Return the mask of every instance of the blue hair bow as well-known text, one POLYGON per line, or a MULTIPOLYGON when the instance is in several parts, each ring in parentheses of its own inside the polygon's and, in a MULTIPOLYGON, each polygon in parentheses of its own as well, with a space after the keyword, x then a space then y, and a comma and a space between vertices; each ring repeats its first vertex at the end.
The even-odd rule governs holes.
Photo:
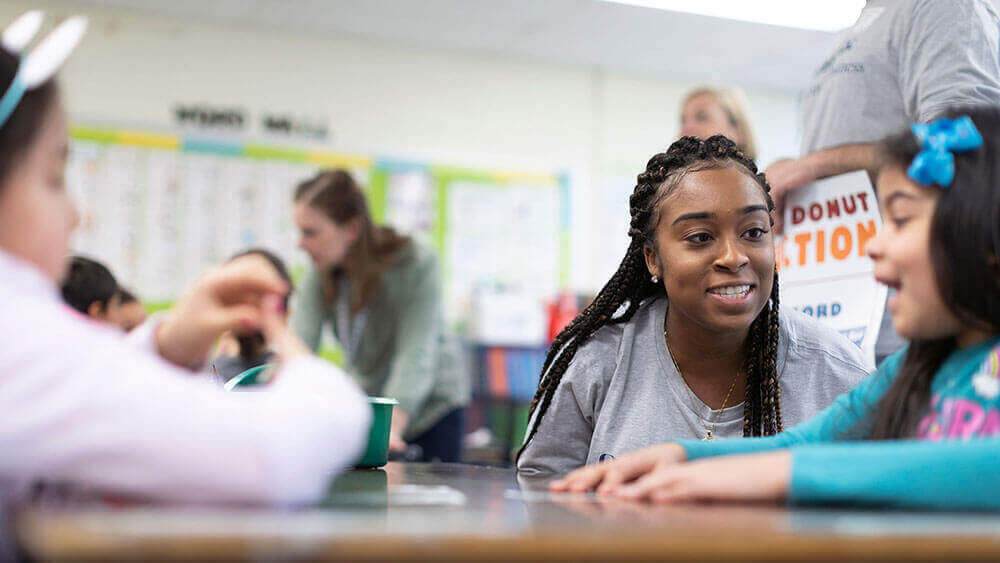
POLYGON ((954 152, 967 152, 982 146, 983 139, 969 116, 963 116, 955 119, 941 118, 929 124, 912 124, 911 129, 921 146, 922 150, 913 160, 907 171, 909 177, 920 184, 947 187, 951 185, 955 175, 954 152))

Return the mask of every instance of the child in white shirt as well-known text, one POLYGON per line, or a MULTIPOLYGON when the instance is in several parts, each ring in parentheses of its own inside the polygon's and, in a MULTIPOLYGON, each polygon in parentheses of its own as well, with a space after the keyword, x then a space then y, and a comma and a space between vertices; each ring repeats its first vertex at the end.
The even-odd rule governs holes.
POLYGON ((0 97, 0 427, 0 500, 20 497, 33 483, 54 482, 172 501, 294 504, 314 501, 322 494, 330 476, 354 460, 364 445, 370 422, 371 410, 359 388, 336 368, 316 358, 280 323, 280 296, 289 290, 263 258, 248 255, 205 274, 171 312, 138 328, 125 340, 114 331, 103 331, 69 312, 59 299, 58 284, 65 273, 69 238, 79 219, 63 184, 67 148, 67 119, 54 82, 49 79, 33 88, 19 71, 28 61, 0 48, 0 91, 8 91, 0 97), (273 384, 257 392, 227 393, 205 379, 190 377, 190 369, 201 369, 213 342, 225 331, 263 331, 282 362, 273 384))

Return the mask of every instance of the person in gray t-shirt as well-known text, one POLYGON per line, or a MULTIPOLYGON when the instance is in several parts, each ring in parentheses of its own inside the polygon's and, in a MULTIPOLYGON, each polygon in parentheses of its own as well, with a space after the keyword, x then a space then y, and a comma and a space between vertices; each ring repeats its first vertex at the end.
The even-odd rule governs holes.
MULTIPOLYGON (((916 122, 930 122, 949 107, 999 104, 1000 94, 1000 18, 988 0, 869 0, 855 24, 841 35, 834 49, 819 67, 802 99, 803 120, 801 158, 779 160, 765 170, 777 208, 776 221, 780 222, 785 194, 817 179, 865 169, 874 177, 876 162, 875 142, 916 122)), ((880 359, 898 350, 904 343, 892 328, 892 317, 886 310, 876 346, 876 357, 880 359)))
POLYGON ((779 311, 778 286, 770 212, 773 208, 765 179, 729 138, 715 136, 705 140, 685 136, 650 160, 630 199, 631 242, 619 269, 592 302, 554 341, 543 368, 543 376, 531 407, 529 430, 516 464, 522 474, 561 474, 586 464, 601 461, 653 444, 683 438, 708 439, 770 435, 813 416, 871 373, 859 349, 838 333, 798 313, 779 311))

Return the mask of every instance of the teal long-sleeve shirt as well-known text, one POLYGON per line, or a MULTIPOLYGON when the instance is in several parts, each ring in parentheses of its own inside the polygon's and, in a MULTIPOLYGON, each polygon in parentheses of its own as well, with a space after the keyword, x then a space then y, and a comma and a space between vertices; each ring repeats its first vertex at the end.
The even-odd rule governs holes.
POLYGON ((810 420, 772 437, 713 441, 680 440, 690 460, 714 456, 756 453, 789 448, 792 460, 789 500, 793 503, 842 503, 922 508, 1000 510, 1000 338, 995 337, 986 342, 951 354, 935 374, 931 389, 931 402, 914 439, 889 442, 862 441, 870 431, 871 410, 894 381, 904 358, 906 349, 889 358, 878 371, 810 420))

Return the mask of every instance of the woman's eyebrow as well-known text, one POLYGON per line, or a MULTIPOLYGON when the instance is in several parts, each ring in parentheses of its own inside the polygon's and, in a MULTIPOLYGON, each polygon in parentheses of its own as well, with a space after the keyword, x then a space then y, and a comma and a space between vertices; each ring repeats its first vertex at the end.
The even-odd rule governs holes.
POLYGON ((673 226, 680 222, 688 220, 700 220, 717 217, 715 213, 705 212, 694 212, 680 215, 673 223, 673 226))
MULTIPOLYGON (((709 219, 717 217, 717 213, 707 212, 695 212, 691 213, 683 214, 676 218, 672 225, 675 225, 680 222, 690 220, 700 220, 709 219)), ((763 205, 751 205, 742 209, 742 214, 746 215, 752 213, 759 211, 766 213, 768 212, 768 208, 763 205)))

